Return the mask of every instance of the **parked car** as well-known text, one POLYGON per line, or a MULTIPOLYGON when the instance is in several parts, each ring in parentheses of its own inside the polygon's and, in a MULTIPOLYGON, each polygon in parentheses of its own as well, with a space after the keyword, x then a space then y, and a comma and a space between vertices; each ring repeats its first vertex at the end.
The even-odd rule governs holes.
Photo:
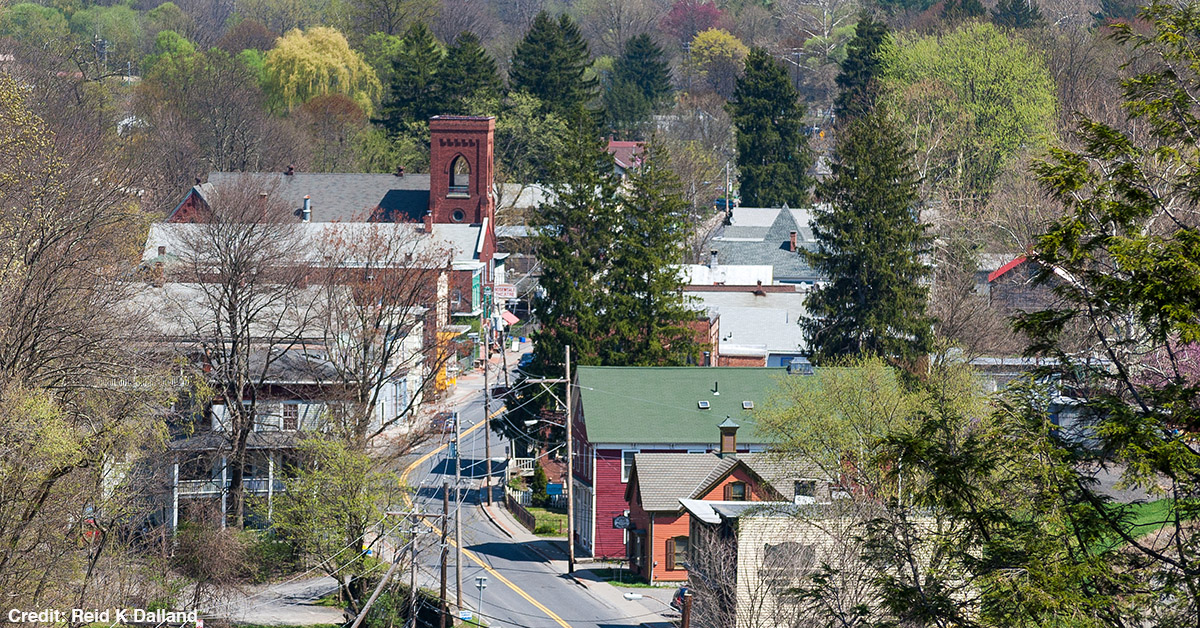
POLYGON ((518 368, 523 369, 528 368, 533 362, 535 358, 533 352, 527 352, 520 357, 518 361, 518 368))
POLYGON ((685 585, 678 588, 672 597, 670 604, 671 608, 682 613, 684 602, 684 597, 689 591, 689 587, 685 585))
POLYGON ((456 428, 454 413, 448 412, 440 412, 435 415, 432 420, 432 426, 435 431, 439 431, 443 433, 454 433, 456 428))

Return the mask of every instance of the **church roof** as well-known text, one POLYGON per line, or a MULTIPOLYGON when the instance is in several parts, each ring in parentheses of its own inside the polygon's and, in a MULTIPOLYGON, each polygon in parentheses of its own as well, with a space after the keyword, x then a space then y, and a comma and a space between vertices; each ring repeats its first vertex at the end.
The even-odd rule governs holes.
POLYGON ((388 222, 420 221, 428 210, 430 179, 429 174, 411 174, 400 176, 392 174, 330 173, 311 173, 297 172, 291 175, 277 172, 253 173, 215 172, 210 174, 207 182, 194 186, 192 190, 207 202, 215 187, 233 184, 243 180, 254 182, 278 195, 299 216, 304 204, 304 196, 309 196, 313 222, 344 222, 365 221, 373 216, 388 222))

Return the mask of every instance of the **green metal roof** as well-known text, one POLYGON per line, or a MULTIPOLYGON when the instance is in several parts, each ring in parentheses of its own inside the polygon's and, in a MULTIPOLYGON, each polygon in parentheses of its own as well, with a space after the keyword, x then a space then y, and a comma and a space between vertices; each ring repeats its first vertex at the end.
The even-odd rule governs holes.
POLYGON ((605 367, 579 366, 576 370, 580 397, 589 441, 593 443, 707 443, 718 444, 720 433, 718 427, 728 416, 741 426, 737 434, 738 444, 766 444, 766 437, 758 433, 751 411, 743 408, 743 401, 751 401, 759 409, 777 387, 779 379, 788 376, 785 368, 691 367, 605 367), (708 401, 709 409, 699 408, 699 401, 708 401))

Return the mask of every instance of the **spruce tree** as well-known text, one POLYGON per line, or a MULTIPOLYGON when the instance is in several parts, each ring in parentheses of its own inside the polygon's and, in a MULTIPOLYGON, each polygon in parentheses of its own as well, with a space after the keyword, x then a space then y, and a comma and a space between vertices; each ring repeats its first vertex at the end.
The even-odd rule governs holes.
POLYGON ((636 84, 628 81, 614 80, 604 92, 603 101, 609 130, 616 138, 626 140, 644 138, 644 130, 649 126, 652 109, 651 104, 636 84))
POLYGON ((537 98, 544 103, 549 111, 562 115, 571 115, 577 107, 586 105, 595 95, 597 85, 594 77, 589 76, 590 56, 586 42, 575 23, 565 14, 556 21, 543 11, 537 15, 526 36, 515 48, 509 73, 510 87, 513 91, 523 91, 537 98))
POLYGON ((438 79, 444 96, 447 113, 464 114, 472 113, 465 103, 469 100, 494 100, 500 96, 501 82, 495 61, 482 46, 478 37, 470 32, 463 32, 457 38, 453 46, 448 47, 438 79))
POLYGON ((817 197, 829 207, 816 213, 812 225, 818 244, 817 251, 805 253, 810 264, 826 278, 826 283, 812 292, 806 304, 809 316, 802 322, 811 352, 819 360, 848 356, 878 356, 911 364, 929 349, 932 322, 926 313, 927 289, 922 282, 930 270, 920 259, 931 241, 916 215, 918 178, 912 165, 912 153, 899 129, 879 110, 848 120, 839 130, 831 177, 818 184, 817 197))
POLYGON ((383 125, 393 134, 404 133, 425 123, 430 117, 444 112, 439 76, 443 61, 443 50, 432 33, 423 23, 417 22, 408 29, 402 40, 399 52, 393 61, 393 77, 388 101, 384 103, 381 116, 383 125))
POLYGON ((584 364, 599 363, 600 341, 606 334, 601 316, 605 297, 605 264, 613 242, 619 184, 610 155, 589 113, 579 106, 567 120, 571 132, 565 139, 563 149, 551 165, 549 201, 540 205, 529 222, 538 232, 535 241, 542 270, 539 282, 541 290, 533 305, 542 327, 533 334, 538 356, 530 370, 542 374, 560 374, 565 345, 572 345, 574 360, 584 364))
POLYGON ((1044 20, 1038 6, 1033 0, 999 0, 998 4, 992 11, 992 21, 998 26, 1016 29, 1023 29, 1030 28, 1039 24, 1044 20))
POLYGON ((726 105, 736 129, 737 162, 739 173, 739 187, 743 205, 768 207, 784 205, 800 206, 808 202, 812 183, 808 173, 812 158, 803 129, 806 110, 783 67, 764 49, 754 47, 746 59, 744 75, 738 79, 732 101, 726 105))
POLYGON ((648 34, 641 34, 631 38, 625 42, 621 56, 615 60, 613 68, 613 83, 627 83, 635 85, 652 108, 661 105, 671 92, 671 78, 669 69, 662 50, 648 34))
POLYGON ((887 37, 888 29, 886 23, 874 20, 868 11, 864 10, 860 13, 854 36, 847 45, 847 55, 840 65, 841 70, 835 81, 840 91, 835 100, 835 110, 839 119, 859 116, 874 109, 881 66, 880 51, 887 37))
POLYGON ((941 16, 944 21, 956 22, 983 17, 987 12, 980 0, 946 0, 942 10, 941 16))
POLYGON ((697 348, 693 332, 687 325, 697 317, 682 289, 683 281, 681 270, 689 232, 688 205, 680 193, 681 183, 669 166, 669 154, 659 142, 652 140, 643 147, 639 164, 629 172, 622 192, 607 276, 608 287, 603 328, 609 332, 602 340, 601 360, 603 364, 649 366, 683 365, 696 355, 697 348))

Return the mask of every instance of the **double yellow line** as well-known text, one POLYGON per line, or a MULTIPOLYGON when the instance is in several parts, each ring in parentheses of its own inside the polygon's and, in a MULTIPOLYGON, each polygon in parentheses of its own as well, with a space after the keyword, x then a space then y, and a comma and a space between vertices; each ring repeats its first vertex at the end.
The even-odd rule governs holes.
MULTIPOLYGON (((462 548, 462 553, 467 559, 476 564, 546 615, 563 628, 573 628, 560 617, 480 559, 472 552, 462 548)), ((448 445, 444 444, 418 458, 405 469, 400 476, 401 483, 407 485, 409 474, 426 461, 446 449, 448 445)), ((459 433, 459 439, 488 424, 490 419, 503 412, 503 407, 492 413, 484 420, 459 433)), ((422 518, 423 524, 438 532, 442 532, 437 526, 422 518)), ((457 547, 452 539, 446 539, 452 547, 457 547)))

